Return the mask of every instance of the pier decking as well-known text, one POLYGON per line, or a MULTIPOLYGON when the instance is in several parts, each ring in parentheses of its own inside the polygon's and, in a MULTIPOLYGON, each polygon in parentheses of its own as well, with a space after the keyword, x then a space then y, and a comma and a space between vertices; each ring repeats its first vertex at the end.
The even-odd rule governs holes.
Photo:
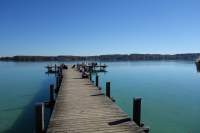
POLYGON ((126 119, 130 119, 128 115, 121 110, 111 99, 103 95, 99 89, 91 83, 89 79, 82 79, 81 73, 80 73, 74 69, 70 68, 63 71, 63 79, 56 100, 52 115, 48 126, 47 133, 116 133, 114 132, 123 133, 143 133, 143 129, 135 124, 133 121, 128 120, 126 119), (122 122, 126 120, 127 122, 122 122))

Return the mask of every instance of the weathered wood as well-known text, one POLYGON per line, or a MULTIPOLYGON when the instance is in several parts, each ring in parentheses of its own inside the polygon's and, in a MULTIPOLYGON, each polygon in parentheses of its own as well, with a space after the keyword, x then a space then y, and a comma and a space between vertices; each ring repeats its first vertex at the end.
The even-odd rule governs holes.
POLYGON ((139 98, 134 98, 133 103, 133 120, 139 127, 141 124, 141 98, 137 97, 139 98))
POLYGON ((36 116, 34 117, 36 117, 35 121, 36 123, 35 124, 36 128, 35 126, 36 133, 44 133, 45 128, 44 125, 44 103, 39 103, 37 104, 36 105, 35 110, 36 116))
POLYGON ((109 123, 109 125, 116 125, 126 122, 131 121, 131 118, 124 118, 126 119, 122 119, 114 121, 109 123))
POLYGON ((106 82, 106 96, 110 98, 110 82, 106 82))
POLYGON ((102 95, 91 96, 95 94, 100 94, 102 93, 97 87, 90 83, 89 79, 81 79, 81 73, 70 68, 63 71, 63 76, 62 84, 58 93, 56 101, 52 115, 48 126, 47 133, 53 133, 57 132, 66 133, 116 133, 114 132, 123 133, 144 133, 142 128, 138 126, 132 121, 128 121, 128 115, 125 113, 114 103, 107 96, 102 95))

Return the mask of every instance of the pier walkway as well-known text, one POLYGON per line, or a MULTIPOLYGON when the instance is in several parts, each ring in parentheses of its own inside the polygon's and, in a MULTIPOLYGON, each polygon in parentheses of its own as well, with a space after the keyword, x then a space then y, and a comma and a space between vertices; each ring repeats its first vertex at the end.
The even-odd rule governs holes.
POLYGON ((121 110, 112 100, 107 97, 103 95, 97 95, 101 93, 101 92, 98 88, 91 83, 89 79, 82 79, 80 73, 74 69, 70 68, 63 71, 63 79, 57 97, 52 115, 48 126, 47 133, 143 133, 142 128, 136 125, 133 121, 123 122, 119 125, 121 119, 121 121, 128 119, 128 115, 121 110))

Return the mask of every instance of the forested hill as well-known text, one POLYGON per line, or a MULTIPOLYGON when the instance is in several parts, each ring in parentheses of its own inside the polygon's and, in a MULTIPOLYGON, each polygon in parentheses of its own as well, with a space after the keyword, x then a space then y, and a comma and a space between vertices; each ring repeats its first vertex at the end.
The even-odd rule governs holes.
POLYGON ((200 53, 191 53, 187 54, 176 54, 172 55, 156 54, 119 54, 106 55, 92 56, 22 56, 4 57, 0 57, 0 60, 5 61, 82 61, 86 60, 95 61, 101 60, 102 61, 131 61, 148 60, 190 60, 195 61, 199 56, 200 58, 200 53))

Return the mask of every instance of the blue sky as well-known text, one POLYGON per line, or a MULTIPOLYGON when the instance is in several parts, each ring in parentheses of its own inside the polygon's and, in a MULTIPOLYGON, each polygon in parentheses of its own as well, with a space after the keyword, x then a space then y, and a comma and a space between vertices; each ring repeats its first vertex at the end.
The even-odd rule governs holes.
POLYGON ((25 55, 94 55, 119 53, 123 54, 136 53, 167 53, 172 54, 177 53, 200 52, 200 0, 0 0, 0 56, 25 55))

